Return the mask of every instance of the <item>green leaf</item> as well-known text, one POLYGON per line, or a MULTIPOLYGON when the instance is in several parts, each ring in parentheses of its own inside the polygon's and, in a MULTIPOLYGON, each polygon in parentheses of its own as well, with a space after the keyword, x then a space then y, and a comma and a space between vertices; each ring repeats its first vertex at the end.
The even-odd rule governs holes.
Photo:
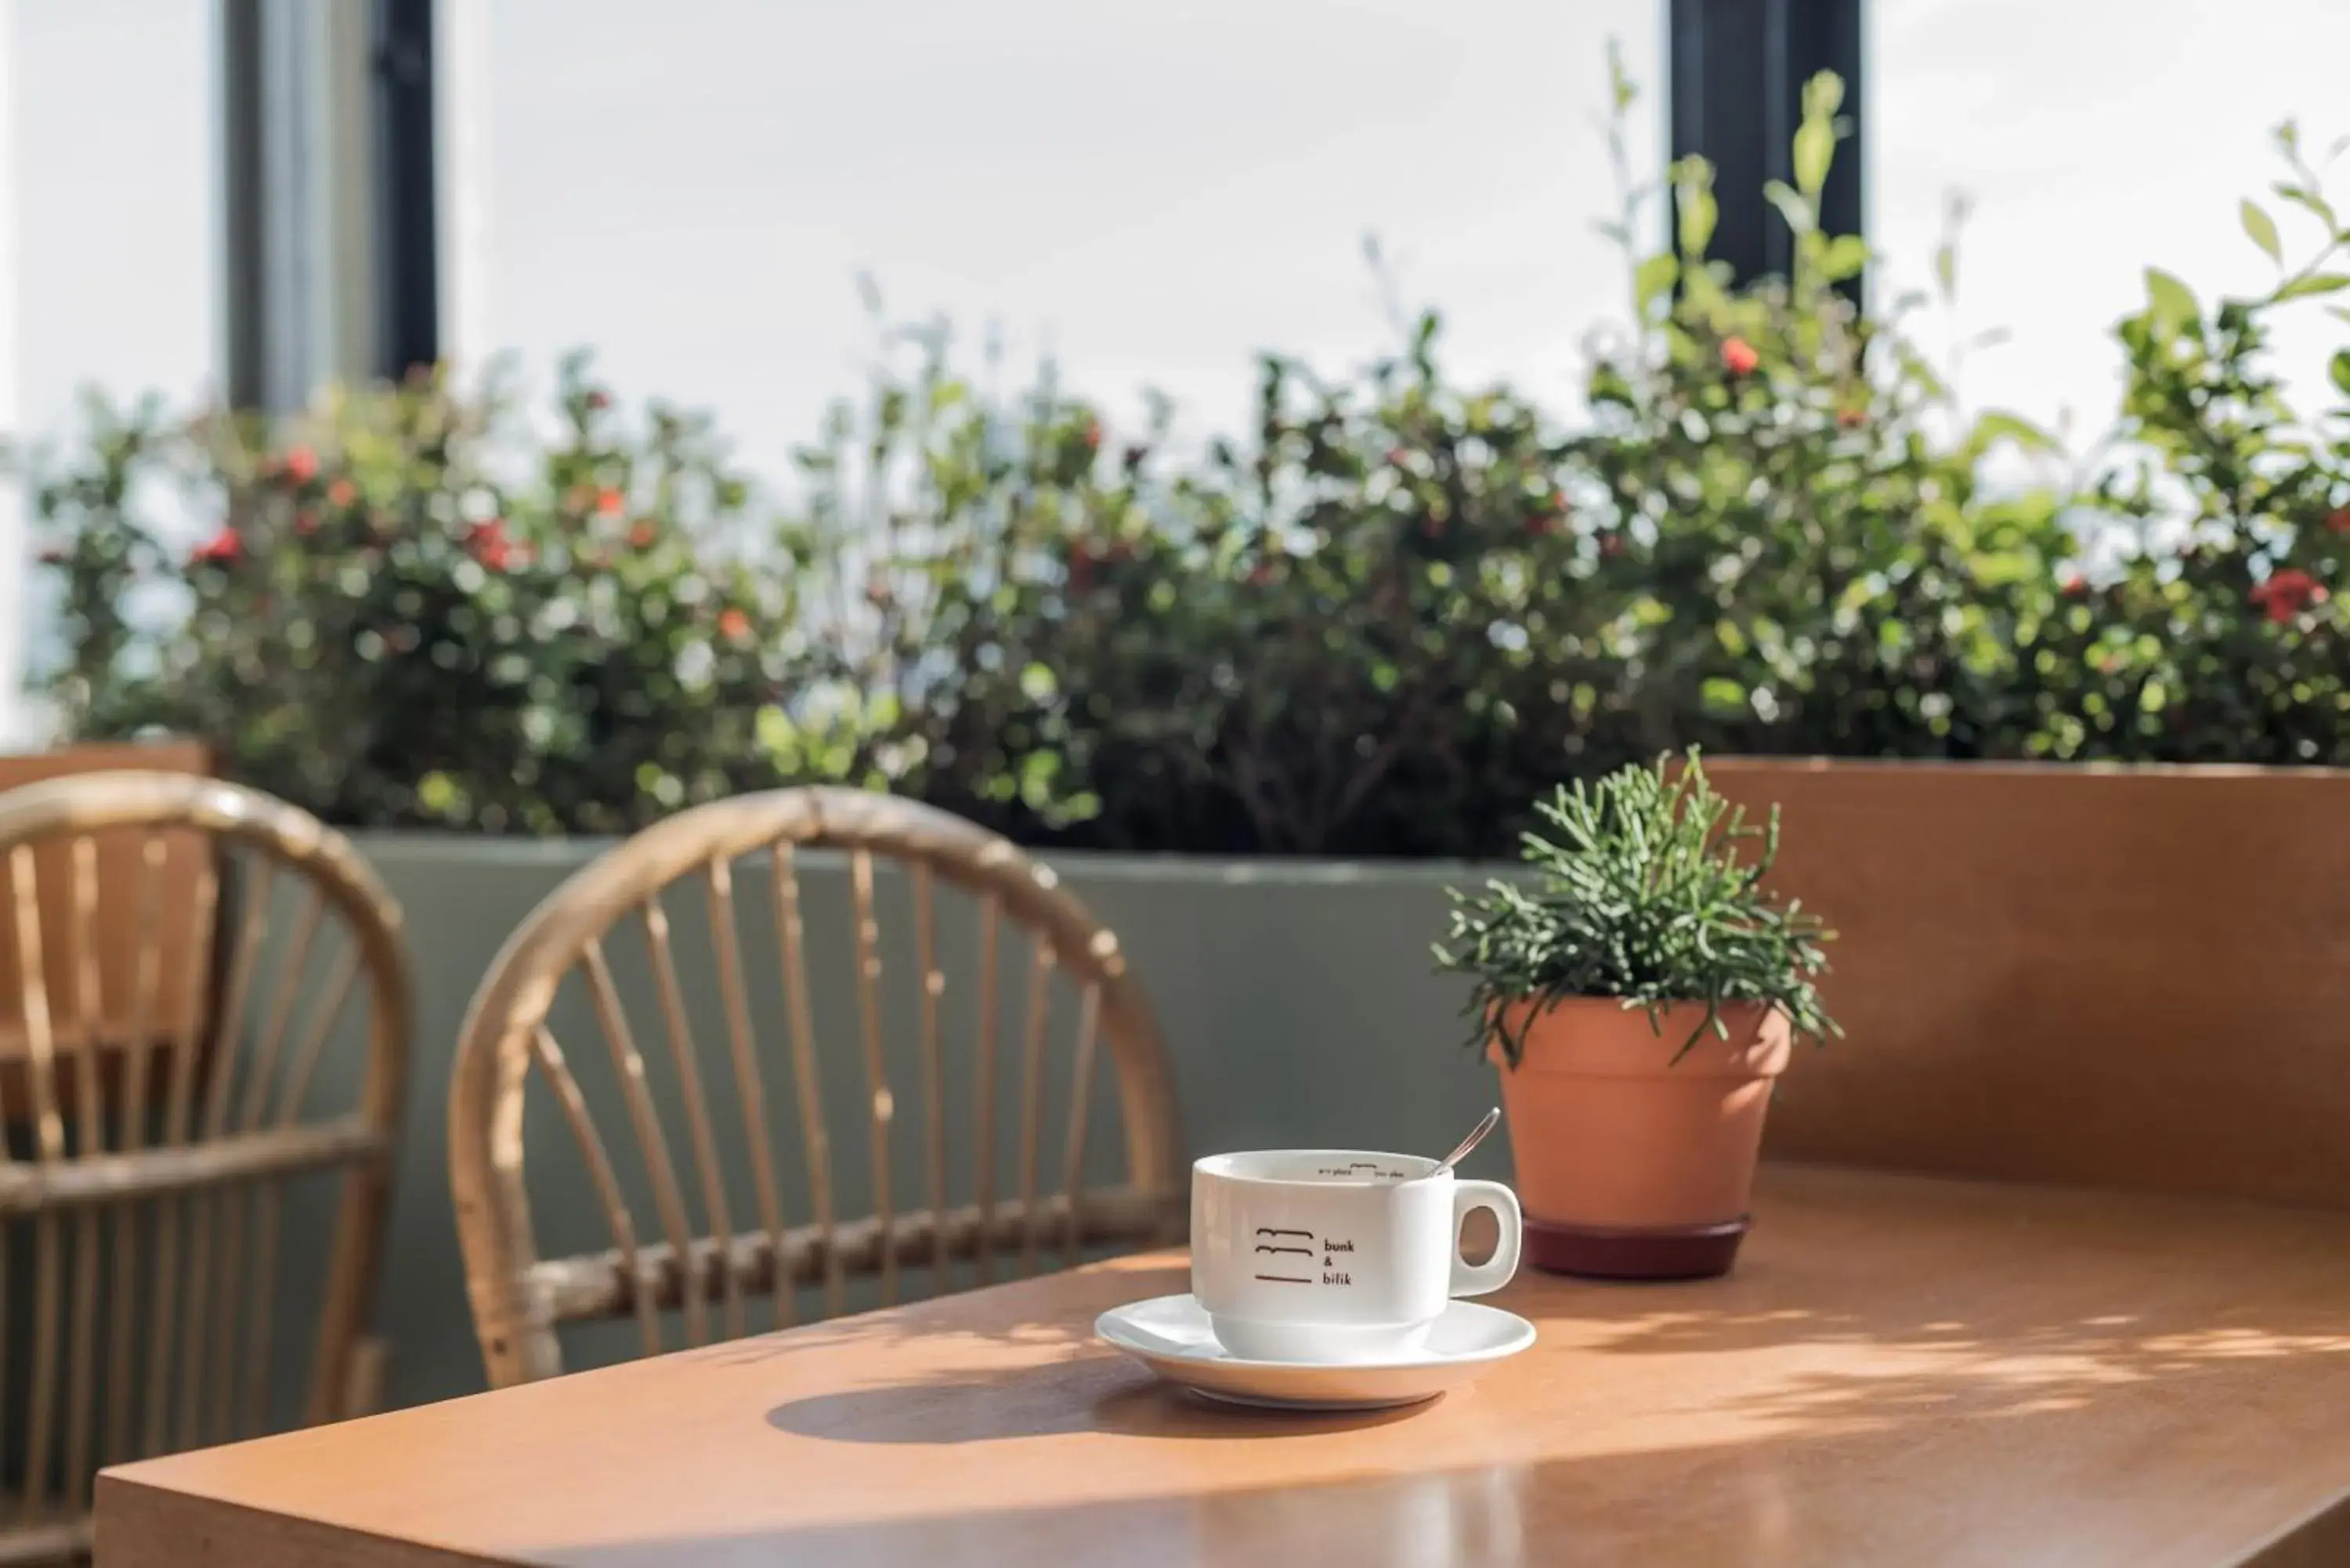
POLYGON ((1857 235, 1839 235, 1828 243, 1821 261, 1822 275, 1830 282, 1840 281, 1859 275, 1867 265, 1870 254, 1866 243, 1857 235))
POLYGON ((2010 440, 2027 451, 2054 452, 2061 449, 2052 434, 2017 415, 2002 410, 1988 410, 1977 418, 1970 443, 1980 452, 2001 440, 2010 440))
POLYGON ((1824 119, 1810 119, 1798 128, 1794 138, 1793 164, 1798 188, 1809 195, 1816 196, 1824 187, 1833 158, 1835 133, 1832 124, 1824 119))
POLYGON ((1745 689, 1735 680, 1721 677, 1711 677, 1700 683, 1700 701, 1706 711, 1719 717, 1739 717, 1749 711, 1749 701, 1745 689))
POLYGON ((2346 323, 2350 323, 2350 309, 2340 306, 2330 306, 2326 307, 2327 312, 2346 323))
POLYGON ((2279 182, 2272 187, 2279 198, 2296 203, 2317 217, 2331 234, 2341 226, 2334 207, 2315 192, 2290 183, 2279 182))
POLYGON ((1710 192, 1701 190, 1690 193, 1684 199, 1680 217, 1680 242, 1685 254, 1702 255, 1711 243, 1718 219, 1718 204, 1710 192))
POLYGON ((2350 274, 2330 273, 2313 275, 2293 279, 2280 287, 2272 297, 2277 303, 2307 296, 2332 294, 2350 286, 2350 274))
POLYGON ((1932 263, 1935 278, 1941 293, 1946 299, 1955 295, 1956 284, 1956 249, 1953 244, 1946 242, 1935 247, 1932 263))
POLYGON ((2248 198, 2240 202, 2240 214, 2244 230, 2258 246, 2275 263, 2282 265, 2282 247, 2276 225, 2266 211, 2248 198))
POLYGON ((1807 79, 1803 89, 1802 112, 1804 119, 1832 119, 1842 105, 1844 99, 1844 85, 1840 77, 1833 71, 1822 70, 1807 79))
POLYGON ((2332 357, 2329 367, 2330 378, 2335 387, 2346 396, 2350 396, 2350 350, 2340 350, 2332 357))
POLYGON ((1637 307, 1642 318, 1646 319, 1652 306, 1670 291, 1678 278, 1679 270, 1678 259, 1673 254, 1661 253, 1644 259, 1636 269, 1634 282, 1637 307))
POLYGON ((1611 36, 1606 47, 1614 111, 1620 116, 1634 101, 1637 96, 1637 88, 1624 66, 1620 46, 1617 40, 1611 36))
POLYGON ((2174 333, 2199 317, 2199 308, 2190 289, 2175 275, 2158 268, 2147 268, 2145 273, 2151 316, 2165 331, 2174 333))
POLYGON ((1783 182, 1775 181, 1767 182, 1763 189, 1766 198, 1781 214, 1792 232, 1799 235, 1812 233, 1816 226, 1816 213, 1814 204, 1801 194, 1783 182))

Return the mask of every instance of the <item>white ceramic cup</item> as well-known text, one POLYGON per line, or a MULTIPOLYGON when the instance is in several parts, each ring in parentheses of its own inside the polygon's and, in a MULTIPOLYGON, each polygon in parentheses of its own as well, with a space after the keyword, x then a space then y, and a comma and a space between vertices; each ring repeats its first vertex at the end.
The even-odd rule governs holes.
POLYGON ((1279 1150, 1218 1155, 1195 1161, 1191 1190, 1192 1286, 1219 1342, 1231 1355, 1247 1360, 1343 1364, 1382 1360, 1418 1354, 1451 1297, 1483 1294, 1508 1282, 1519 1264, 1522 1220, 1515 1194, 1499 1182, 1458 1179, 1430 1158, 1349 1150, 1279 1150), (1471 1265, 1460 1255, 1460 1234, 1466 1215, 1482 1207, 1499 1220, 1499 1241, 1490 1261, 1471 1265))

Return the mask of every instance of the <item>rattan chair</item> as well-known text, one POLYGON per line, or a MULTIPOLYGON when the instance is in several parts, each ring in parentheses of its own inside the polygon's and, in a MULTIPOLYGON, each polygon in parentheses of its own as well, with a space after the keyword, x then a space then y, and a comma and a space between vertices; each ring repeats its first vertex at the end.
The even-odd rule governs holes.
POLYGON ((899 1300, 907 1271, 925 1269, 931 1292, 954 1288, 963 1262, 973 1281, 1180 1234, 1183 1189, 1171 1093, 1158 1031, 1115 940, 1056 880, 1007 841, 939 810, 854 790, 805 789, 753 794, 695 807, 642 832, 570 877, 512 935, 474 996, 460 1041, 450 1108, 452 1179, 473 1313, 491 1384, 504 1386, 562 1371, 559 1324, 635 1318, 634 1355, 750 1331, 745 1297, 771 1297, 775 1326, 842 1311, 850 1282, 877 1304, 899 1300), (602 1215, 585 1252, 542 1258, 525 1168, 527 1086, 535 1068, 569 1135, 547 1129, 577 1190, 592 1187, 602 1215), (1124 1142, 1123 1183, 1086 1182, 1096 1055, 1107 1037, 1124 1142), (668 1036, 667 1060, 639 1052, 610 950, 621 936, 643 954, 643 985, 668 1036), (683 919, 706 920, 710 985, 683 984, 666 888, 689 877, 702 888, 683 919), (736 882, 770 878, 765 895, 739 901, 769 931, 753 950, 775 954, 771 974, 747 967, 736 882), (563 1008, 604 1036, 606 1059, 567 1056, 550 1018, 563 1008), (950 985, 941 904, 970 905, 964 977, 950 985), (863 1127, 866 1149, 837 1165, 827 1096, 863 1127), (838 985, 821 996, 807 958, 812 931, 839 948, 838 985), (1065 1076, 1052 1023, 1055 975, 1076 998, 1065 1076), (709 1013, 702 1034, 727 1040, 726 1068, 712 1070, 695 1042, 694 1002, 709 1013), (625 1120, 634 1158, 622 1161, 598 1124, 625 1120), (885 953, 910 953, 908 984, 886 985, 885 953), (816 911, 816 880, 843 895, 837 920, 816 911), (608 1064, 603 1116, 582 1077, 608 1064), (685 1178, 670 1151, 681 1124, 692 1162, 685 1178), (840 1190, 853 1180, 867 1216, 849 1220, 840 1190), (901 918, 886 921, 877 888, 885 875, 901 918), (1061 1106, 1057 1137, 1045 1130, 1048 1079, 1061 1106), (920 1106, 920 1121, 893 1145, 900 1108, 920 1106), (819 999, 839 1006, 838 1024, 819 1028, 819 999))
POLYGON ((0 1370, 25 1369, 26 1391, 0 1387, 8 1497, 0 1511, 0 1562, 39 1561, 88 1550, 89 1483, 98 1466, 352 1413, 371 1404, 381 1359, 364 1332, 377 1275, 410 1026, 411 987, 398 909, 348 841, 300 810, 254 791, 187 774, 129 771, 80 774, 0 793, 0 925, 22 1028, 1 1074, 0 1370), (297 1224, 333 1227, 328 1248, 280 1247, 297 1224))

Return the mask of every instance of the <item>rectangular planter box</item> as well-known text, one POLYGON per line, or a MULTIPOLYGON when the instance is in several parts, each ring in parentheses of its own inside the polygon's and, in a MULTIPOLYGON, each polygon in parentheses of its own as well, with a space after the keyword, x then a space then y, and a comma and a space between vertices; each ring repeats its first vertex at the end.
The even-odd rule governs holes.
MULTIPOLYGON (((1840 929, 1827 997, 1851 1037, 1794 1062, 1773 1110, 1769 1148, 1781 1158, 2350 1206, 2350 1056, 2339 1038, 2350 949, 2350 777, 2327 774, 1719 763, 1711 771, 1734 797, 1785 804, 1780 881, 1840 929)), ((1461 1046, 1462 983, 1430 972, 1429 944, 1443 926, 1445 888, 1491 872, 1456 865, 1214 860, 1052 856, 1066 882, 1120 938, 1166 1034, 1188 1147, 1196 1151, 1295 1143, 1440 1150, 1496 1099, 1495 1084, 1461 1046)), ((446 1181, 445 1091, 463 1008, 500 943, 539 899, 606 846, 366 833, 359 841, 407 912, 420 985, 417 1049, 380 1323, 390 1345, 389 1401, 410 1404, 481 1387, 446 1181)), ((811 910, 843 907, 841 865, 813 855, 803 872, 811 910)), ((819 987, 843 985, 847 948, 814 935, 810 960, 819 987)), ((648 989, 627 996, 647 1054, 663 1051, 648 989)), ((577 1169, 552 1117, 532 1122, 531 1147, 577 1169)), ((1507 1174, 1499 1137, 1472 1161, 1482 1174, 1507 1174)), ((746 942, 754 986, 772 986, 772 960, 746 942)), ((576 1231, 592 1210, 581 1179, 572 1213, 552 1228, 576 1231)), ((844 1079, 856 1072, 851 1036, 827 1047, 844 1079)), ((883 954, 899 984, 910 954, 883 954)))
POLYGON ((1742 762, 1709 766, 1721 789, 1759 811, 1780 801, 1785 838, 1776 879, 1840 930, 1825 993, 1849 1040, 1794 1062, 1773 1109, 1768 1149, 1783 1157, 1926 1171, 2350 1207, 2350 774, 2321 770, 1742 762))

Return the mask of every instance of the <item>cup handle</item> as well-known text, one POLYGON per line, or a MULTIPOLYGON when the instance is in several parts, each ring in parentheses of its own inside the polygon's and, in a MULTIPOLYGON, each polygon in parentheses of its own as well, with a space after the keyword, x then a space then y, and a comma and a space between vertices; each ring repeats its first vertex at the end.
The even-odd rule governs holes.
POLYGON ((1522 1243, 1522 1214, 1514 1192, 1503 1183, 1483 1180, 1456 1180, 1453 1202, 1453 1254, 1449 1294, 1455 1297, 1485 1294, 1508 1283, 1518 1268, 1522 1243), (1499 1222, 1499 1233, 1493 1255, 1482 1264, 1469 1264, 1458 1252, 1460 1228, 1469 1213, 1480 1209, 1492 1210, 1499 1222))

